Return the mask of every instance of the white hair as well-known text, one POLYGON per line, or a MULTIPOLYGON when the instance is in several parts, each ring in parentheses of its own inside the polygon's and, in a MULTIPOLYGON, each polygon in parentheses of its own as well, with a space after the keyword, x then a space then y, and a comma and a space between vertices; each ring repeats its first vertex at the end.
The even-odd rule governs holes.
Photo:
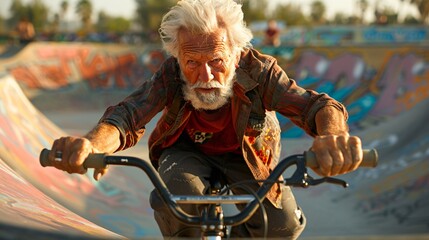
POLYGON ((181 0, 163 17, 159 32, 165 50, 174 57, 178 57, 179 48, 178 45, 178 34, 180 29, 185 29, 194 34, 207 34, 215 32, 217 29, 222 28, 226 29, 231 49, 235 52, 251 46, 250 42, 253 37, 251 30, 247 28, 243 18, 243 12, 240 5, 233 0, 181 0))

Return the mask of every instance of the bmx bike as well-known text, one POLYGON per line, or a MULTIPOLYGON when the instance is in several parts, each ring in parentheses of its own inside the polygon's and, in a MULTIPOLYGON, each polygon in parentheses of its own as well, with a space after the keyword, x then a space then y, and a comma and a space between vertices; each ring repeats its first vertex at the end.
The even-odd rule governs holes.
MULTIPOLYGON (((145 172, 169 209, 178 220, 192 227, 199 227, 201 231, 201 239, 212 240, 219 240, 227 236, 228 227, 239 225, 247 221, 256 212, 272 186, 277 183, 281 183, 289 186, 306 188, 310 186, 318 185, 324 183, 328 183, 340 185, 344 187, 348 186, 347 182, 337 178, 327 177, 316 179, 310 176, 307 171, 307 167, 317 167, 317 163, 314 155, 311 151, 307 151, 302 154, 298 154, 289 156, 280 161, 278 165, 273 169, 268 178, 264 180, 257 191, 247 195, 225 195, 225 186, 219 183, 218 178, 210 182, 209 193, 203 196, 187 195, 175 195, 171 194, 165 184, 151 164, 144 160, 136 157, 101 154, 90 154, 83 164, 85 168, 104 168, 110 165, 114 165, 131 166, 139 168, 145 172), (225 216, 222 208, 222 204, 247 204, 242 210, 231 216, 225 216), (189 214, 182 210, 179 204, 202 204, 202 209, 201 214, 197 216, 189 214), (279 180, 281 175, 291 166, 297 166, 291 177, 283 180, 279 180)), ((376 149, 365 149, 362 162, 359 167, 375 167, 378 162, 378 155, 376 149)), ((40 163, 43 167, 52 166, 48 158, 50 150, 44 148, 40 154, 40 163)))

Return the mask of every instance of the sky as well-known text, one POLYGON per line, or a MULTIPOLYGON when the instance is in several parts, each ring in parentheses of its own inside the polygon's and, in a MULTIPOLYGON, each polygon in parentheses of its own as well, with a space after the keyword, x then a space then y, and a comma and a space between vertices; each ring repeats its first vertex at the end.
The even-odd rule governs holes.
MULTIPOLYGON (((400 9, 402 10, 398 16, 401 20, 409 14, 419 17, 417 9, 413 6, 406 2, 402 3, 400 0, 368 0, 369 6, 365 16, 366 21, 373 21, 374 18, 373 9, 375 9, 377 5, 382 9, 387 6, 391 8, 396 11, 400 9)), ((343 13, 347 15, 355 14, 357 6, 356 4, 357 0, 321 0, 325 4, 327 11, 327 17, 332 18, 335 14, 339 12, 343 13)), ((288 3, 298 4, 302 6, 302 8, 305 13, 309 13, 311 4, 316 0, 270 0, 270 1, 281 4, 288 3)))
MULTIPOLYGON (((91 0, 94 10, 94 14, 96 14, 102 10, 112 16, 121 16, 130 19, 134 15, 136 6, 135 0, 91 0)), ((328 18, 332 18, 337 12, 342 12, 349 15, 355 12, 356 6, 356 0, 322 0, 327 8, 327 14, 328 18)), ((389 6, 395 10, 400 9, 402 10, 399 16, 400 20, 408 14, 418 15, 418 13, 414 6, 411 6, 407 3, 403 3, 399 0, 368 0, 371 9, 375 9, 374 8, 378 2, 380 7, 389 6)), ((302 6, 304 12, 308 14, 311 3, 315 0, 269 0, 270 3, 293 3, 302 6)), ((49 7, 52 14, 59 12, 62 0, 41 0, 49 7)), ((2 17, 9 17, 9 10, 12 0, 0 0, 0 13, 2 17)), ((74 7, 79 0, 68 0, 69 4, 69 9, 64 19, 72 20, 71 19, 75 18, 74 11, 74 7)), ((366 17, 367 21, 371 21, 373 18, 373 10, 368 10, 366 17)), ((21 0, 24 2, 29 2, 32 0, 21 0)))

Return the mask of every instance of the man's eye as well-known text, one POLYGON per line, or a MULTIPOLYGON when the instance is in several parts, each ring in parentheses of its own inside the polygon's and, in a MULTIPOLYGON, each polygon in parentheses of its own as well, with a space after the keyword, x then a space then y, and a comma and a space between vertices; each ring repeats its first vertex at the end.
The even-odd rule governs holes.
POLYGON ((210 65, 213 66, 221 66, 223 63, 222 59, 218 58, 216 59, 214 59, 210 61, 210 65))
POLYGON ((188 60, 187 63, 188 66, 193 67, 197 66, 197 62, 193 60, 188 60))

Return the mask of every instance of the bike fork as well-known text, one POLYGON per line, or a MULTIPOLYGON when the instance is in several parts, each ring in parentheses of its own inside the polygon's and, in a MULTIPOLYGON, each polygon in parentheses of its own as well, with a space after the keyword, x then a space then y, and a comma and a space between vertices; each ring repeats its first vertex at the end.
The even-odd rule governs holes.
POLYGON ((223 238, 219 236, 203 236, 202 239, 205 240, 220 240, 223 238))
POLYGON ((202 238, 204 240, 221 240, 226 234, 226 229, 223 223, 223 212, 222 208, 220 204, 215 204, 217 205, 210 205, 206 208, 205 208, 203 212, 204 220, 206 221, 203 221, 205 224, 201 226, 202 238))

